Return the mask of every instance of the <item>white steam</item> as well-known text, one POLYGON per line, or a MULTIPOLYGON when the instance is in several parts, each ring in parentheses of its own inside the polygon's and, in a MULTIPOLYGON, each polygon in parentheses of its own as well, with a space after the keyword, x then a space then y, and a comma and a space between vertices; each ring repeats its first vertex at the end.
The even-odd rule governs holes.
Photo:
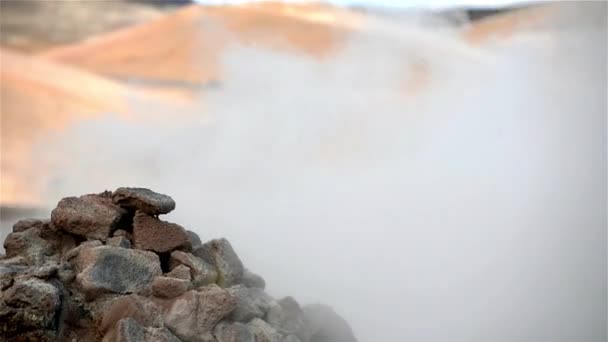
POLYGON ((128 122, 106 119, 82 123, 41 147, 40 167, 49 167, 44 186, 51 206, 61 197, 127 186, 144 186, 173 196, 178 208, 167 218, 199 233, 203 240, 222 236, 228 238, 249 268, 265 277, 273 296, 292 295, 302 303, 320 301, 331 305, 349 321, 362 342, 443 341, 605 341, 606 334, 606 22, 598 28, 538 32, 483 48, 468 47, 451 32, 428 31, 422 40, 408 28, 390 38, 373 34, 358 36, 336 56, 323 61, 236 45, 224 55, 222 88, 201 95, 201 106, 183 113, 143 106, 142 111, 157 118, 128 122), (431 76, 416 94, 405 94, 409 63, 423 60, 431 76), (210 123, 201 123, 208 114, 210 123))

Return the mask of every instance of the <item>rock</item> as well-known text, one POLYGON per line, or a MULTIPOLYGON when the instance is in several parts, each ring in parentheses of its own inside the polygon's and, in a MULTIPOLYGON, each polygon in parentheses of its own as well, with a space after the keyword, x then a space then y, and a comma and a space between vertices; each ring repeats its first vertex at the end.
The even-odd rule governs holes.
POLYGON ((57 329, 58 317, 61 304, 60 290, 54 285, 35 278, 17 279, 12 286, 2 293, 0 297, 0 340, 10 341, 18 337, 23 340, 30 340, 21 335, 24 334, 37 337, 31 340, 47 340, 43 336, 51 337, 57 329))
POLYGON ((213 330, 217 323, 230 314, 236 306, 236 300, 229 292, 214 285, 209 285, 195 290, 189 291, 169 302, 163 311, 166 326, 179 338, 188 342, 214 342, 213 330))
POLYGON ((24 219, 19 221, 14 224, 12 228, 13 232, 22 232, 27 230, 31 228, 41 228, 43 221, 39 219, 30 218, 28 219, 24 219))
POLYGON ((272 306, 278 303, 261 289, 257 288, 248 288, 242 285, 237 285, 228 289, 228 291, 237 299, 237 306, 230 316, 231 319, 237 322, 242 322, 246 323, 255 318, 263 318, 272 306))
POLYGON ((191 245, 193 249, 202 245, 202 242, 199 236, 195 232, 188 230, 187 232, 190 238, 191 245))
POLYGON ((76 277, 76 281, 84 293, 91 298, 103 293, 117 293, 121 294, 134 293, 142 293, 151 288, 152 279, 162 274, 159 257, 155 253, 110 246, 99 246, 82 249, 72 264, 79 272, 76 277))
POLYGON ((301 341, 308 341, 311 334, 310 330, 303 312, 299 304, 291 297, 285 297, 279 301, 269 309, 266 319, 268 323, 280 332, 286 335, 292 334, 297 336, 301 341))
POLYGON ((107 245, 112 246, 124 248, 131 248, 131 243, 129 240, 122 236, 116 236, 114 237, 108 238, 107 242, 106 243, 107 245))
POLYGON ((47 265, 40 267, 36 268, 32 274, 34 277, 42 279, 49 279, 57 276, 58 274, 58 270, 59 270, 57 265, 47 265))
POLYGON ((239 284, 242 278, 244 270, 244 266, 232 247, 228 240, 222 238, 209 241, 196 249, 193 254, 215 267, 218 273, 218 278, 216 283, 222 287, 229 287, 233 285, 239 284))
POLYGON ((59 259, 57 247, 55 243, 46 240, 41 237, 41 228, 31 228, 24 231, 11 233, 7 236, 4 242, 4 247, 6 252, 6 256, 10 258, 21 255, 29 266, 41 265, 49 261, 56 261, 59 259))
POLYGON ((100 331, 104 333, 109 332, 121 319, 130 318, 143 327, 163 327, 163 319, 161 313, 161 309, 155 303, 144 297, 136 295, 129 295, 127 296, 120 297, 113 301, 106 310, 103 316, 100 327, 100 331))
POLYGON ((57 274, 57 278, 65 285, 71 284, 74 281, 76 274, 71 264, 66 262, 62 262, 58 267, 57 274))
MULTIPOLYGON (((301 341, 297 336, 293 335, 288 335, 283 338, 281 342, 301 342, 301 341)), ((311 340, 311 342, 318 342, 315 340, 311 340)))
POLYGON ((175 251, 171 253, 169 263, 169 268, 173 270, 180 265, 187 266, 190 270, 193 286, 196 288, 205 285, 215 283, 217 279, 217 272, 214 267, 210 265, 201 259, 191 254, 180 251, 175 251))
POLYGON ((28 269, 22 257, 13 257, 15 258, 0 260, 0 291, 4 291, 13 285, 16 276, 24 274, 28 269))
POLYGON ((175 209, 175 201, 169 196, 157 193, 149 189, 143 188, 133 188, 123 187, 116 190, 113 194, 112 198, 115 203, 123 207, 144 212, 150 215, 155 215, 166 214, 175 209))
POLYGON ((137 321, 131 318, 125 318, 118 321, 114 329, 109 333, 104 336, 103 342, 139 342, 143 341, 158 342, 180 342, 180 340, 176 337, 167 329, 163 327, 159 328, 145 327, 141 326, 137 321))
POLYGON ((130 233, 125 230, 121 229, 118 229, 113 233, 113 237, 123 237, 129 240, 133 239, 132 238, 132 237, 131 233, 130 233))
POLYGON ((74 258, 78 256, 81 251, 88 248, 94 248, 92 247, 102 246, 103 244, 101 241, 97 240, 90 240, 92 241, 87 241, 82 243, 75 248, 70 250, 63 255, 61 259, 62 262, 71 262, 74 258))
POLYGON ((356 342, 357 340, 349 324, 330 307, 322 304, 306 305, 302 308, 305 317, 310 327, 312 336, 312 341, 319 342, 356 342))
POLYGON ((153 251, 159 253, 167 253, 177 249, 191 250, 191 244, 189 235, 184 228, 176 224, 160 220, 154 217, 148 215, 142 212, 137 212, 133 220, 133 240, 134 248, 153 251))
POLYGON ((266 284, 264 279, 260 276, 246 269, 245 269, 242 276, 241 283, 245 286, 251 288, 256 288, 265 289, 266 284))
POLYGON ((181 295, 191 288, 192 283, 188 280, 181 279, 169 277, 156 277, 152 283, 152 290, 154 295, 158 297, 169 298, 173 298, 181 295))
POLYGON ((256 318, 247 324, 253 333, 255 337, 255 342, 283 342, 283 336, 275 329, 266 322, 259 318, 256 318))
POLYGON ((218 342, 256 342, 255 336, 249 327, 245 324, 236 322, 236 323, 222 322, 215 326, 214 335, 217 341, 218 342))
POLYGON ((103 195, 86 195, 79 197, 68 197, 61 200, 51 214, 51 221, 54 226, 69 233, 89 239, 96 239, 105 241, 118 226, 121 221, 126 214, 125 210, 112 203, 110 199, 103 195))
POLYGON ((172 269, 170 272, 166 273, 166 276, 169 277, 191 281, 192 280, 190 268, 182 264, 179 264, 179 265, 172 269))

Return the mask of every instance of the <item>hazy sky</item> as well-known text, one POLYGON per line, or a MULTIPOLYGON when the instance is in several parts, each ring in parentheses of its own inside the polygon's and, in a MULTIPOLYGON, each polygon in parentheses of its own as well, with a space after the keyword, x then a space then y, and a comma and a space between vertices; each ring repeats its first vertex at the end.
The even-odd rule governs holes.
MULTIPOLYGON (((360 4, 380 6, 406 8, 412 8, 416 7, 425 8, 438 8, 461 7, 465 6, 470 7, 497 7, 520 3, 532 2, 533 1, 517 0, 330 0, 326 2, 329 2, 342 5, 362 5, 360 4)), ((246 2, 251 2, 251 0, 194 0, 201 3, 216 4, 246 2)))

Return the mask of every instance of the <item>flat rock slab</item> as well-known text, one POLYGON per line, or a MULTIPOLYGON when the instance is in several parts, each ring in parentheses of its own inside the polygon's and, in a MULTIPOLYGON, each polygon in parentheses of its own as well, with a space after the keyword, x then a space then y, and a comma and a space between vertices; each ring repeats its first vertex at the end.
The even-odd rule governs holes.
POLYGON ((51 214, 51 221, 54 226, 69 233, 89 239, 95 239, 105 241, 117 227, 127 212, 112 202, 108 195, 87 195, 79 197, 68 197, 61 200, 51 214))
POLYGON ((193 254, 215 267, 218 273, 218 278, 216 283, 222 287, 229 287, 240 283, 242 279, 245 267, 227 239, 221 239, 212 240, 195 249, 193 254))
POLYGON ((122 207, 141 211, 150 215, 155 215, 166 214, 174 210, 176 205, 174 200, 169 196, 155 192, 146 188, 137 188, 121 187, 113 193, 112 198, 114 202, 122 207))
POLYGON ((110 246, 99 246, 90 248, 85 248, 80 251, 74 262, 76 269, 81 271, 76 275, 76 280, 85 294, 93 298, 102 293, 116 293, 120 294, 135 293, 140 293, 150 289, 153 279, 162 274, 159 257, 155 253, 110 246))
POLYGON ((160 220, 145 213, 138 211, 135 215, 133 221, 133 233, 132 235, 134 248, 139 249, 153 251, 159 253, 168 253, 177 249, 190 250, 191 246, 190 236, 184 228, 176 224, 160 220))

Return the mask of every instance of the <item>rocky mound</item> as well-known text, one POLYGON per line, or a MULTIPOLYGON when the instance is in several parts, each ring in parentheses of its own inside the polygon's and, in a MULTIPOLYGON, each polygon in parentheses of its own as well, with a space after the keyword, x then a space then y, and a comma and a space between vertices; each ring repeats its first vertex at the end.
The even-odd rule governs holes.
POLYGON ((275 299, 265 292, 265 279, 246 269, 227 239, 217 239, 202 243, 198 235, 177 224, 160 220, 157 216, 172 211, 176 205, 171 197, 141 188, 121 188, 115 191, 62 199, 52 212, 50 220, 26 219, 16 223, 4 243, 6 254, 0 258, 0 341, 176 341, 226 342, 239 341, 262 342, 348 342, 356 340, 348 324, 330 308, 322 305, 301 306, 292 298, 275 299))

